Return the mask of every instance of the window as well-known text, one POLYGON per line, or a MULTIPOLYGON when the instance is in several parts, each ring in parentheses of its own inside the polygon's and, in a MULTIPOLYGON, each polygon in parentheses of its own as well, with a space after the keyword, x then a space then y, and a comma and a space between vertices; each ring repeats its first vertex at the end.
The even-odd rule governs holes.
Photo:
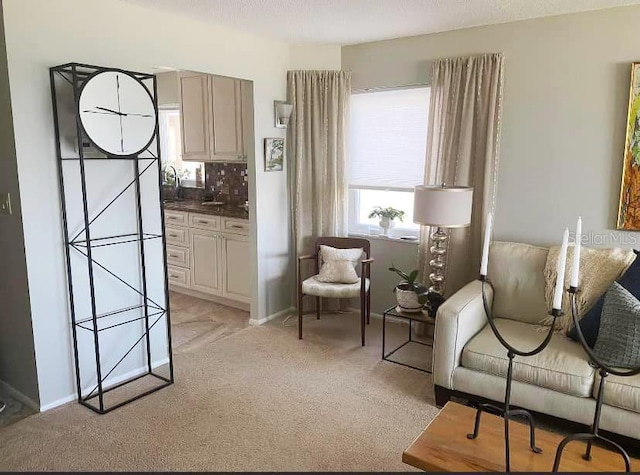
POLYGON ((180 114, 178 109, 172 108, 159 109, 160 146, 161 146, 163 166, 174 166, 179 174, 182 186, 191 187, 196 187, 196 170, 201 167, 202 176, 204 182, 204 171, 202 162, 182 161, 181 144, 180 114))
POLYGON ((427 130, 430 90, 428 86, 361 93, 352 95, 349 166, 349 229, 350 233, 367 234, 379 233, 381 229, 378 225, 379 219, 369 219, 368 215, 375 206, 398 208, 406 213, 403 221, 395 220, 395 227, 388 232, 391 237, 406 235, 418 236, 419 225, 413 223, 413 187, 424 183, 427 130))

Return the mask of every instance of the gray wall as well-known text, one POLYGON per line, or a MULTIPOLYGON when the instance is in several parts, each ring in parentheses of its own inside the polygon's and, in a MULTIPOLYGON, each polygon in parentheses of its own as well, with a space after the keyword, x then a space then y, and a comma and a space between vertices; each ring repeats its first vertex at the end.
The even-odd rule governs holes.
POLYGON ((13 214, 9 216, 0 214, 0 264, 0 349, 0 379, 38 405, 39 397, 30 309, 19 190, 7 64, 2 4, 0 0, 0 125, 0 193, 11 193, 13 214))
MULTIPOLYGON (((429 81, 432 61, 437 58, 503 51, 506 56, 500 168, 494 238, 546 245, 559 243, 564 226, 573 228, 578 214, 583 217, 583 232, 591 233, 593 245, 636 247, 640 234, 614 231, 620 186, 629 88, 630 62, 640 60, 638 41, 640 5, 606 10, 547 18, 343 47, 341 68, 353 71, 353 88, 358 89, 429 81)), ((376 266, 373 285, 381 278, 382 266, 376 266)), ((381 255, 398 252, 396 248, 385 246, 381 255)), ((415 252, 407 247, 403 259, 415 252)))
MULTIPOLYGON (((57 177, 48 67, 71 61, 152 72, 154 66, 166 66, 252 80, 254 85, 255 128, 256 144, 248 153, 250 215, 253 273, 251 277, 252 297, 251 318, 256 322, 290 307, 293 282, 289 276, 292 259, 289 235, 289 201, 286 172, 272 173, 263 171, 263 137, 283 137, 285 130, 273 128, 273 100, 285 98, 286 72, 290 64, 289 44, 269 40, 219 25, 213 25, 180 15, 118 1, 86 0, 4 0, 7 53, 19 180, 23 196, 21 204, 35 348, 37 359, 41 408, 45 410, 74 399, 75 390, 57 177)), ((108 354, 115 357, 119 352, 113 351, 108 354)))

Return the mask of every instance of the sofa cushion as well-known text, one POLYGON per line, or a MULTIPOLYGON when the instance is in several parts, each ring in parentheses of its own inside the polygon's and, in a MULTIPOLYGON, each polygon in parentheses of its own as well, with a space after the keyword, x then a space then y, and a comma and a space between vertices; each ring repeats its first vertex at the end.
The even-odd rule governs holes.
MULTIPOLYGON (((640 375, 630 376, 626 377, 613 375, 609 375, 606 379, 603 400, 604 404, 640 413, 640 375)), ((597 399, 600 381, 600 375, 597 373, 593 390, 593 397, 597 399)))
MULTIPOLYGON (((614 280, 618 279, 632 263, 635 259, 635 255, 632 249, 610 248, 595 249, 582 246, 580 257, 579 291, 576 295, 577 311, 578 320, 582 318, 607 290, 614 280)), ((548 308, 550 308, 555 290, 555 285, 557 274, 557 265, 560 247, 552 246, 549 251, 544 273, 546 281, 545 296, 548 308)), ((569 298, 564 294, 562 309, 565 314, 557 319, 556 330, 568 333, 573 326, 573 322, 569 298)), ((570 246, 567 253, 565 279, 565 287, 568 287, 571 274, 574 247, 570 246)), ((540 323, 551 325, 552 317, 547 317, 540 323)))
POLYGON ((629 369, 634 369, 640 366, 640 300, 615 281, 605 295, 599 333, 594 348, 594 354, 597 360, 608 366, 629 369))
MULTIPOLYGON (((515 357, 513 371, 514 380, 581 397, 590 397, 592 392, 595 370, 589 365, 587 356, 579 343, 574 342, 560 334, 554 334, 548 346, 539 354, 529 357, 515 357)), ((461 362, 463 367, 490 374, 506 377, 508 365, 507 350, 499 343, 490 326, 486 325, 482 330, 467 343, 463 350, 461 362)), ((506 319, 495 319, 496 326, 505 340, 519 350, 528 351, 539 345, 547 334, 539 331, 538 326, 506 319)))
MULTIPOLYGON (((302 282, 302 294, 330 298, 351 298, 360 296, 361 290, 361 282, 359 277, 357 282, 350 284, 334 283, 330 283, 319 281, 316 274, 302 282)), ((367 278, 365 281, 365 287, 367 291, 370 286, 370 282, 367 278)))
MULTIPOLYGON (((585 340, 592 349, 594 346, 599 332, 601 315, 603 308, 605 296, 604 294, 598 300, 587 312, 583 318, 579 320, 579 325, 585 340)), ((637 250, 633 250, 636 257, 631 265, 617 281, 623 287, 636 297, 640 297, 640 260, 637 256, 640 254, 637 250)), ((579 341, 578 331, 574 325, 568 335, 572 340, 579 341)))
POLYGON ((502 242, 492 242, 489 255, 488 276, 495 290, 493 305, 493 310, 496 317, 531 323, 538 323, 548 312, 545 301, 545 286, 544 269, 547 259, 548 249, 520 243, 502 242))

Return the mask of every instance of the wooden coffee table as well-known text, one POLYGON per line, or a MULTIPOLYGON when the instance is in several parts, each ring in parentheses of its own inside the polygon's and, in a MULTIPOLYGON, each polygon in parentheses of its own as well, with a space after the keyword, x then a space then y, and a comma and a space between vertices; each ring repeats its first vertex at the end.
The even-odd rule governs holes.
MULTIPOLYGON (((475 415, 475 409, 449 401, 436 417, 403 453, 402 462, 428 472, 467 472, 504 471, 504 420, 500 417, 486 412, 482 414, 479 436, 474 440, 467 439, 466 434, 472 432, 475 415)), ((536 429, 536 445, 544 451, 540 454, 534 454, 529 447, 529 430, 527 425, 512 420, 510 425, 511 443, 511 463, 512 471, 536 472, 551 472, 557 447, 564 436, 536 429)), ((584 461, 581 456, 584 452, 585 444, 580 442, 573 442, 565 449, 560 467, 561 471, 581 472, 602 471, 607 472, 624 471, 624 462, 619 454, 594 446, 591 461, 584 461)), ((631 471, 640 471, 640 461, 632 459, 631 471)))

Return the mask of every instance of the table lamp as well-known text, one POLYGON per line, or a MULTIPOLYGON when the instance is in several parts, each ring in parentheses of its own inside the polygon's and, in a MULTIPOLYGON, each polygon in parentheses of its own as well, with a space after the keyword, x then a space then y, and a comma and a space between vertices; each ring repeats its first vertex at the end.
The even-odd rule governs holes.
POLYGON ((448 233, 445 229, 454 228, 468 227, 471 221, 473 188, 464 186, 449 186, 442 184, 441 186, 433 185, 423 185, 415 187, 414 194, 414 212, 413 217, 414 223, 436 227, 430 237, 433 244, 430 249, 432 258, 429 263, 432 271, 429 277, 431 284, 428 293, 437 293, 440 297, 444 293, 446 260, 448 233))

